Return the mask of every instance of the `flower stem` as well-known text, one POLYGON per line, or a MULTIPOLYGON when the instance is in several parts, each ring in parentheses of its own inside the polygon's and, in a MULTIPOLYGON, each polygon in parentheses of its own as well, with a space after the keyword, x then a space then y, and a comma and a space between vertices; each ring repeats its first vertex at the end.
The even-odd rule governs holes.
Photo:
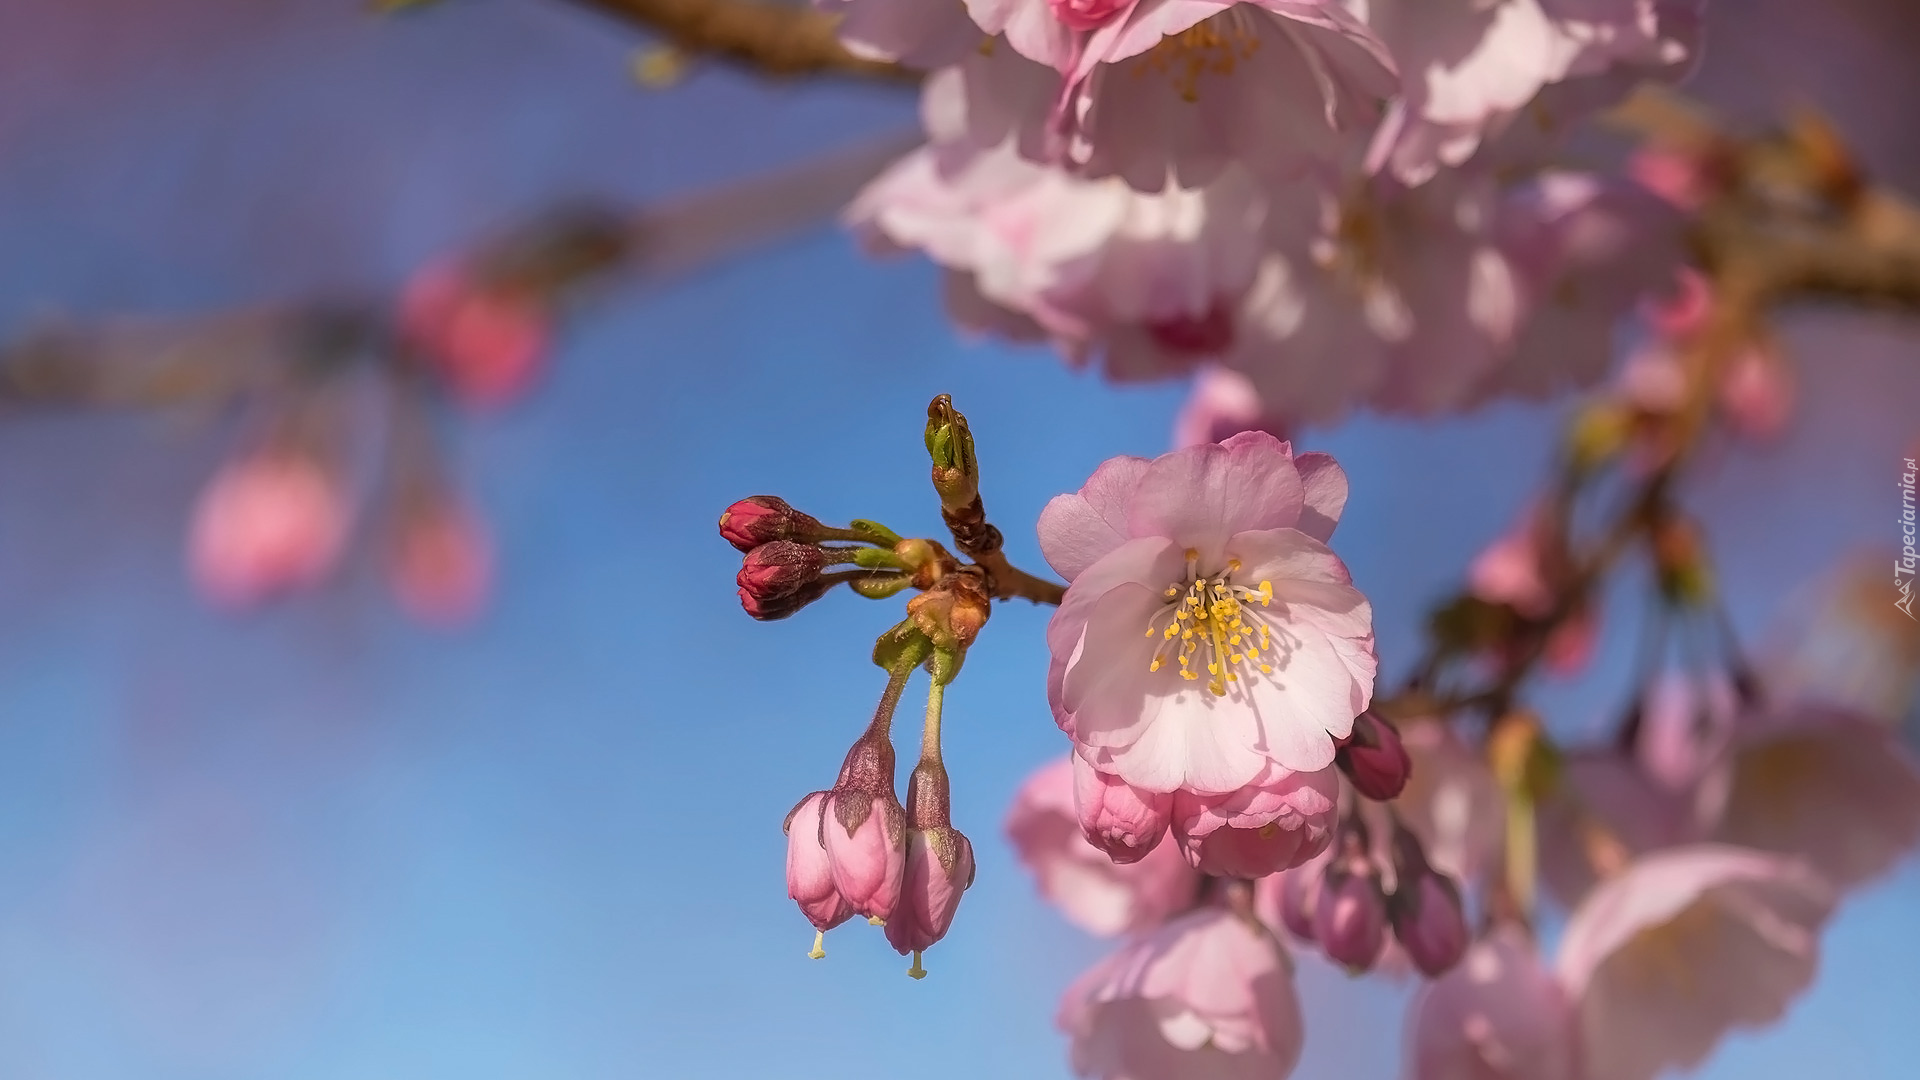
POLYGON ((941 726, 945 685, 936 680, 930 683, 925 723, 923 728, 922 751, 922 763, 941 763, 941 726))

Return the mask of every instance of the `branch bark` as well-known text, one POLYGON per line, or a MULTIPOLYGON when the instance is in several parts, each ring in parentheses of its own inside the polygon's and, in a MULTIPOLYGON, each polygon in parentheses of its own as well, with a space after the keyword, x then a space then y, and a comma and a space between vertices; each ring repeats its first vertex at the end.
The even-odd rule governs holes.
POLYGON ((837 19, 807 6, 751 0, 573 0, 579 4, 641 27, 692 57, 709 57, 777 78, 824 75, 852 77, 904 85, 920 82, 921 73, 898 65, 860 58, 845 48, 836 36, 837 19))

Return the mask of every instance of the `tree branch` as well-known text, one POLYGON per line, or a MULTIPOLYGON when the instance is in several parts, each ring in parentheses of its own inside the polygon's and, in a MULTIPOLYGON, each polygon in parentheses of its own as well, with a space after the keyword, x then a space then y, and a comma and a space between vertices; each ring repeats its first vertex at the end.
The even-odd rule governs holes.
POLYGON ((714 58, 770 76, 784 78, 819 75, 849 76, 907 85, 919 82, 922 73, 894 64, 864 59, 848 51, 836 37, 837 18, 805 6, 749 0, 573 0, 579 4, 642 27, 690 56, 714 58))

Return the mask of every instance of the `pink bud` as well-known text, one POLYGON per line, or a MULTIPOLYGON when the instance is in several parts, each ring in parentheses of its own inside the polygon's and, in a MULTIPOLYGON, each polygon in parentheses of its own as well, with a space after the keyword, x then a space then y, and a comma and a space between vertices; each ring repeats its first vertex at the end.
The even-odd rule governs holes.
POLYGON ((455 623, 471 619, 483 606, 491 584, 492 552, 478 520, 463 507, 442 499, 404 514, 391 556, 390 573, 391 586, 405 611, 426 622, 455 623))
POLYGON ((1741 435, 1758 440, 1771 440, 1784 430, 1792 415, 1795 401, 1795 388, 1790 374, 1780 359, 1764 349, 1756 346, 1745 350, 1733 360, 1721 383, 1719 397, 1721 407, 1730 426, 1741 435))
POLYGON ((1329 865, 1314 904, 1314 937, 1329 958, 1355 973, 1370 969, 1378 958, 1384 945, 1388 918, 1385 899, 1374 867, 1364 853, 1342 853, 1329 865))
POLYGON ((884 726, 876 724, 851 746, 836 783, 825 804, 823 832, 835 886, 857 914, 884 921, 890 919, 901 892, 905 870, 907 825, 905 812, 894 793, 894 753, 884 726))
POLYGON ((776 600, 795 595, 818 581, 826 560, 826 554, 817 546, 786 541, 773 541, 756 547, 746 553, 736 580, 742 595, 763 601, 776 600))
POLYGON ((1331 839, 1337 810, 1338 782, 1332 767, 1311 773, 1272 772, 1257 783, 1224 796, 1199 796, 1183 791, 1175 794, 1173 829, 1190 865, 1209 875, 1255 879, 1299 866, 1324 851, 1331 839))
POLYGON ((943 938, 951 925, 963 892, 973 881, 975 866, 971 844, 962 833, 948 825, 931 829, 909 829, 902 893, 885 926, 886 939, 902 955, 924 951, 943 938))
POLYGON ((1278 877, 1278 912, 1281 923, 1293 936, 1303 941, 1314 941, 1314 908, 1324 872, 1324 860, 1316 860, 1285 872, 1278 877))
POLYGON ((1081 31, 1090 31, 1105 25, 1133 6, 1134 0, 1049 0, 1049 5, 1055 18, 1062 24, 1071 29, 1081 31))
POLYGON ((1134 863, 1145 857, 1160 842, 1168 827, 1172 801, 1171 795, 1148 792, 1134 787, 1116 777, 1100 771, 1077 754, 1073 758, 1075 804, 1082 830, 1089 842, 1119 864, 1134 863))
POLYGON ((1414 966, 1429 978, 1437 978, 1453 968, 1465 954, 1470 938, 1459 892, 1451 879, 1429 870, 1408 880, 1403 879, 1389 902, 1390 916, 1394 934, 1414 966))
POLYGON ((1243 431, 1264 430, 1282 439, 1288 438, 1282 423, 1268 413, 1255 387, 1245 375, 1227 368, 1207 367, 1197 376, 1188 397, 1176 417, 1173 438, 1175 448, 1219 442, 1243 431))
POLYGON ((456 394, 479 405, 499 405, 523 394, 543 365, 551 343, 550 313, 536 294, 526 290, 490 286, 475 279, 469 268, 454 259, 424 266, 405 287, 400 306, 400 330, 411 346, 441 374, 456 394))
POLYGON ((797 902, 803 914, 821 933, 831 929, 853 916, 853 910, 833 883, 832 865, 824 844, 823 811, 829 793, 822 791, 809 794, 789 814, 783 828, 788 838, 786 869, 789 896, 797 902))
POLYGON ((1355 718, 1351 735, 1336 751, 1336 762, 1360 794, 1375 801, 1389 801, 1397 797, 1404 788, 1411 773, 1412 763, 1397 731, 1391 723, 1369 710, 1355 718))
POLYGON ((190 567, 197 582, 210 599, 231 606, 249 606, 281 592, 315 583, 334 565, 346 536, 348 513, 335 475, 312 457, 294 453, 262 454, 227 465, 203 489, 194 511, 189 542, 190 567))
POLYGON ((720 517, 719 530, 722 537, 743 552, 775 540, 792 540, 811 542, 824 538, 823 528, 817 520, 793 508, 783 500, 773 496, 754 496, 733 503, 720 517))

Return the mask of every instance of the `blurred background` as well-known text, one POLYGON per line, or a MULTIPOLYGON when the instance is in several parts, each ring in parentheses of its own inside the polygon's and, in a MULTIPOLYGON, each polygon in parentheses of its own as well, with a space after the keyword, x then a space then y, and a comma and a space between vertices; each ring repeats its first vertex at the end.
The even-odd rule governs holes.
MULTIPOLYGON (((572 321, 536 394, 508 409, 445 424, 454 467, 494 531, 500 580, 485 616, 453 631, 421 628, 396 611, 372 562, 350 556, 327 588, 240 618, 205 606, 183 570, 183 535, 196 491, 234 446, 238 429, 216 417, 9 408, 0 424, 0 1078, 7 1080, 547 1080, 1067 1076, 1051 1013, 1060 990, 1103 950, 1042 905, 999 834, 1008 799, 1028 770, 1066 749, 1044 706, 1044 610, 1001 608, 948 699, 957 824, 976 839, 979 879, 920 983, 875 932, 838 931, 823 963, 804 958, 813 935, 783 893, 781 817, 802 794, 827 785, 883 683, 865 655, 894 608, 837 595, 787 623, 751 624, 732 597, 737 555, 713 533, 717 513, 738 496, 774 492, 826 520, 872 516, 909 535, 939 532, 919 436, 928 397, 951 392, 978 435, 987 504, 1019 565, 1041 567, 1030 523, 1106 456, 1164 451, 1181 388, 1117 389, 1069 372, 1045 352, 960 341, 941 312, 937 274, 919 261, 873 262, 827 220, 672 279, 610 290, 572 321)), ((828 81, 782 86, 707 68, 664 90, 635 83, 633 31, 561 0, 454 0, 382 19, 338 0, 0 0, 0 339, 55 317, 179 315, 328 295, 391 295, 421 262, 561 200, 592 197, 635 208, 913 131, 911 92, 828 81)), ((1773 445, 1712 448, 1686 497, 1706 523, 1736 624, 1750 641, 1817 608, 1836 567, 1897 541, 1898 468, 1920 434, 1920 328, 1889 317, 1809 311, 1785 322, 1802 396, 1790 431, 1773 445)), ((1354 491, 1337 543, 1376 609, 1384 667, 1397 678, 1417 650, 1422 617, 1542 480, 1561 409, 1504 407, 1445 424, 1357 422, 1300 440, 1341 458, 1354 491)), ((1689 89, 1739 116, 1763 120, 1799 103, 1823 108, 1887 183, 1920 192, 1915 16, 1906 2, 1751 0, 1712 11, 1705 68, 1689 89)), ((1920 966, 1920 868, 1913 861, 1848 902, 1827 937, 1821 979, 1777 1028, 1734 1038, 1700 1075, 1716 1078, 1910 1077, 1920 1055, 1911 976, 1920 966)), ((1301 1077, 1393 1077, 1405 989, 1307 963, 1302 974, 1310 1038, 1301 1077)), ((1539 702, 1564 731, 1598 730, 1621 710, 1642 578, 1620 579, 1598 659, 1577 683, 1547 683, 1539 702)))

